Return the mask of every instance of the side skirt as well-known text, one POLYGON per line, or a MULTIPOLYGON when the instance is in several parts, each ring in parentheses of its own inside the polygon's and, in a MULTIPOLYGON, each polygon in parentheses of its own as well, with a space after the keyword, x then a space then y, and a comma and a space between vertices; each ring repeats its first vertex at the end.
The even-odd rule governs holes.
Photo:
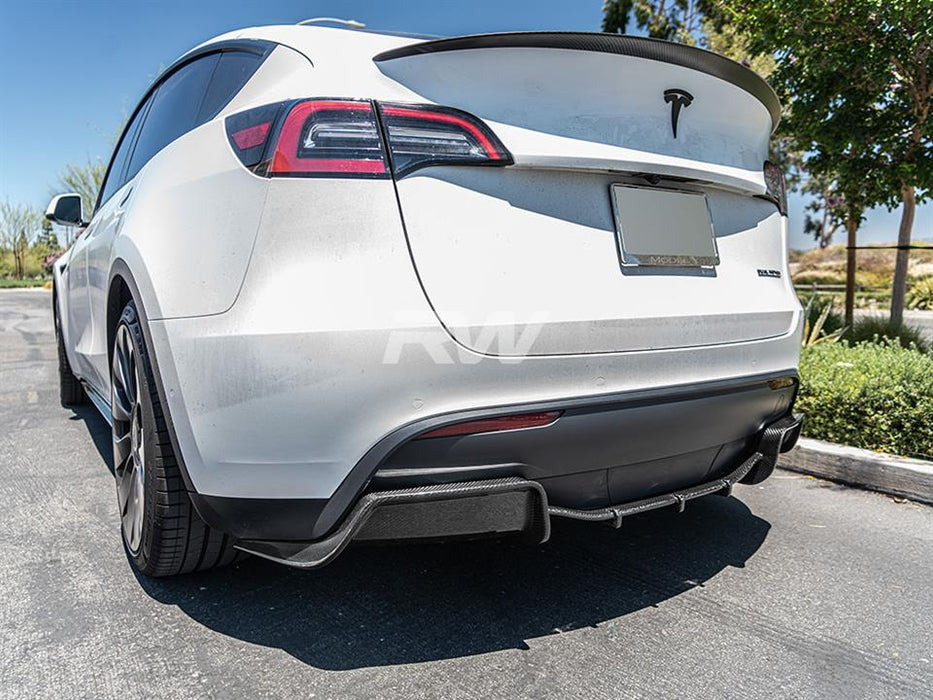
POLYGON ((94 406, 102 416, 109 426, 113 427, 113 420, 111 408, 109 401, 105 400, 90 384, 81 379, 81 383, 84 388, 87 395, 94 406))

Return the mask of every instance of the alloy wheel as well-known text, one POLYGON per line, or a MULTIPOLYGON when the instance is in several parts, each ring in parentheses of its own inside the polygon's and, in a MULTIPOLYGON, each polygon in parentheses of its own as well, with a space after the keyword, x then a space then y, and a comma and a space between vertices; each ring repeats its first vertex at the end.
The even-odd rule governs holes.
POLYGON ((138 553, 141 544, 145 502, 144 492, 145 478, 145 453, 138 357, 126 325, 119 325, 115 341, 112 364, 112 399, 114 466, 119 507, 125 541, 133 554, 138 553))

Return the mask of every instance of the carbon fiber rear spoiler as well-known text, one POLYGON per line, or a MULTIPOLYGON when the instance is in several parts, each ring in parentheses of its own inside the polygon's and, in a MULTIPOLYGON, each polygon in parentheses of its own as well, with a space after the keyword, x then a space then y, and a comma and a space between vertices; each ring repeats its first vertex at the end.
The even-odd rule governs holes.
POLYGON ((490 48, 547 48, 607 53, 663 62, 696 70, 726 81, 741 88, 759 100, 769 110, 774 130, 780 122, 781 108, 777 95, 761 76, 739 63, 720 55, 700 48, 654 39, 624 35, 589 32, 513 32, 473 35, 418 42, 383 52, 373 57, 375 63, 435 53, 490 48))

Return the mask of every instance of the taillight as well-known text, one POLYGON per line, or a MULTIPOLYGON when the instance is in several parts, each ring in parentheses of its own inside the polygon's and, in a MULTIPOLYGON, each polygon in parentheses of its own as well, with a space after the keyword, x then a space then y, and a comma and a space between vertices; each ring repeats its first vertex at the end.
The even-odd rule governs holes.
POLYGON ((432 165, 508 165, 514 163, 511 155, 489 128, 480 119, 460 110, 430 105, 385 103, 378 105, 378 115, 372 101, 335 99, 310 99, 289 103, 278 103, 238 113, 227 118, 226 127, 231 146, 244 165, 257 174, 272 177, 351 177, 384 178, 392 174, 401 177, 415 170, 432 165), (388 149, 384 146, 383 133, 388 142, 388 149))
POLYGON ((546 426, 552 424, 562 415, 563 411, 542 412, 513 415, 463 422, 447 426, 421 434, 415 439, 421 439, 467 435, 546 426))
POLYGON ((250 169, 259 168, 263 163, 270 135, 286 103, 277 103, 248 110, 228 117, 225 122, 228 138, 234 151, 243 164, 250 169))
POLYGON ((385 128, 394 173, 400 177, 420 168, 432 165, 508 165, 514 163, 511 155, 499 140, 481 120, 461 110, 430 105, 380 103, 379 107, 385 128))
POLYGON ((776 204, 781 215, 786 216, 787 212, 786 184, 783 172, 779 167, 769 161, 765 161, 763 170, 766 192, 765 197, 776 204))
POLYGON ((358 177, 389 175, 374 110, 370 102, 337 100, 308 100, 294 105, 284 121, 268 171, 272 176, 296 176, 335 175, 358 177))

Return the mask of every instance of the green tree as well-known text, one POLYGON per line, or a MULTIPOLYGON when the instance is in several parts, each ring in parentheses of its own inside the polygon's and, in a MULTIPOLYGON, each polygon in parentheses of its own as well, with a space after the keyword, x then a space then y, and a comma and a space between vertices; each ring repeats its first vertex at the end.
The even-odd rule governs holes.
POLYGON ((55 189, 61 192, 74 192, 80 195, 82 199, 83 215, 86 219, 91 217, 106 170, 106 163, 99 159, 93 160, 88 158, 84 164, 69 163, 60 175, 55 189))
POLYGON ((40 227, 40 232, 35 241, 34 246, 43 255, 49 254, 59 249, 59 245, 58 238, 53 228, 52 222, 42 216, 40 227))
POLYGON ((34 208, 20 204, 12 204, 7 201, 0 205, 0 247, 11 251, 13 260, 13 275, 18 279, 22 279, 25 273, 27 253, 40 228, 41 215, 34 208))
POLYGON ((714 52, 732 59, 753 70, 766 79, 773 73, 777 65, 775 58, 768 54, 756 54, 750 49, 748 36, 742 33, 736 26, 725 21, 722 17, 707 8, 707 14, 703 17, 701 23, 703 37, 700 42, 702 46, 714 52))
POLYGON ((604 0, 602 31, 610 33, 626 33, 632 20, 637 28, 647 32, 650 37, 696 45, 702 28, 704 4, 703 0, 604 0))
POLYGON ((831 243, 835 233, 845 225, 845 221, 842 208, 844 203, 841 197, 836 196, 832 183, 827 182, 821 178, 810 177, 801 188, 802 192, 811 196, 804 208, 805 215, 803 228, 805 233, 813 238, 822 250, 827 248, 831 243))
POLYGON ((876 109, 883 112, 885 129, 879 135, 880 147, 886 167, 886 177, 881 203, 891 210, 900 204, 902 209, 898 235, 898 245, 892 291, 891 324, 895 329, 902 325, 907 282, 909 255, 916 204, 933 197, 933 1, 902 0, 898 2, 878 3, 866 17, 848 21, 845 25, 859 38, 860 43, 873 49, 878 72, 883 76, 878 81, 881 98, 876 109))
MULTIPOLYGON (((903 201, 900 243, 909 243, 915 203, 930 195, 931 169, 931 64, 933 39, 933 3, 927 0, 716 0, 716 12, 748 38, 752 53, 775 56, 778 64, 770 80, 783 99, 787 113, 781 129, 804 155, 807 173, 831 187, 835 196, 841 198, 837 213, 841 215, 849 236, 848 279, 854 282, 856 231, 866 209, 881 204, 892 207, 903 201)), ((901 273, 896 273, 891 323, 900 325, 907 257, 904 253, 901 273)), ((846 319, 851 322, 854 290, 847 289, 846 319)))

